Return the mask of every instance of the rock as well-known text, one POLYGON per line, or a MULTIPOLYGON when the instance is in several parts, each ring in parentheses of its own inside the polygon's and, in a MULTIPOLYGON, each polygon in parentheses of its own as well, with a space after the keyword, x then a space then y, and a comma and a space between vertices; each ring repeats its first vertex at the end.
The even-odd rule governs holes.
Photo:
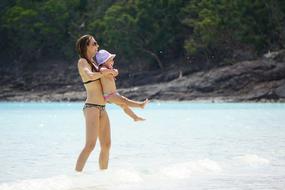
POLYGON ((264 54, 264 57, 268 59, 272 59, 279 62, 285 62, 285 50, 280 50, 278 51, 271 52, 269 51, 268 53, 264 54))
MULTIPOLYGON (((163 100, 186 100, 213 99, 235 101, 262 101, 266 100, 271 101, 284 101, 285 64, 282 62, 277 62, 273 60, 265 59, 260 59, 258 60, 241 62, 236 64, 213 69, 209 71, 204 71, 195 73, 176 79, 171 82, 151 85, 140 86, 136 88, 138 93, 144 91, 143 96, 154 97, 152 98, 163 100), (159 89, 158 92, 152 89, 159 89)), ((124 93, 127 96, 131 93, 125 88, 124 93)), ((144 99, 141 95, 139 98, 144 99)))
POLYGON ((275 89, 275 92, 277 96, 281 98, 285 98, 285 80, 284 83, 282 85, 275 89))

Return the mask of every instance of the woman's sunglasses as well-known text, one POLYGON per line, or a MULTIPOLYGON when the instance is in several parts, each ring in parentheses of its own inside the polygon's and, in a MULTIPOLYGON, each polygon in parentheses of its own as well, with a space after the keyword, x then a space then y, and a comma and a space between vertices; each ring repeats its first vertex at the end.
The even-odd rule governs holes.
POLYGON ((95 42, 91 43, 92 46, 98 46, 98 42, 97 41, 93 41, 95 42))

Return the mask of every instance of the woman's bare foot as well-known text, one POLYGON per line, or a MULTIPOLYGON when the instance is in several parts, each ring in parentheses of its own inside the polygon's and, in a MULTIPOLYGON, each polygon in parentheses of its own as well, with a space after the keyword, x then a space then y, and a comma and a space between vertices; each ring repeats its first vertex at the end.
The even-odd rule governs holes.
POLYGON ((141 117, 138 116, 135 118, 134 119, 135 122, 140 121, 144 121, 145 119, 141 117))
POLYGON ((141 105, 141 107, 143 110, 145 106, 147 106, 145 105, 149 103, 149 100, 147 99, 144 101, 143 102, 141 105))

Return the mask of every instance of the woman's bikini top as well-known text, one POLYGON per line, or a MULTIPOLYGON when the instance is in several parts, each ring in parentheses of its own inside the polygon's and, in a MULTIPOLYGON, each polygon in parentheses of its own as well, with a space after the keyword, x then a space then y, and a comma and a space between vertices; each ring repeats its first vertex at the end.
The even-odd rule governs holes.
POLYGON ((96 79, 94 80, 90 80, 83 82, 83 84, 87 84, 101 79, 96 79))

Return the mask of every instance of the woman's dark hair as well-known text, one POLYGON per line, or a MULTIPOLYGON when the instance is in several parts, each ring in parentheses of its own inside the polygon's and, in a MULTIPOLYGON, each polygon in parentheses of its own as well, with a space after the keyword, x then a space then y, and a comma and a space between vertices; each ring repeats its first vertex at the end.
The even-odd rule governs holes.
POLYGON ((87 47, 89 44, 92 38, 95 38, 91 35, 84 35, 82 36, 77 40, 76 44, 76 48, 78 52, 80 58, 82 58, 86 59, 90 66, 92 71, 96 71, 97 72, 98 70, 94 65, 92 62, 93 61, 94 63, 94 60, 89 60, 87 57, 87 47))

